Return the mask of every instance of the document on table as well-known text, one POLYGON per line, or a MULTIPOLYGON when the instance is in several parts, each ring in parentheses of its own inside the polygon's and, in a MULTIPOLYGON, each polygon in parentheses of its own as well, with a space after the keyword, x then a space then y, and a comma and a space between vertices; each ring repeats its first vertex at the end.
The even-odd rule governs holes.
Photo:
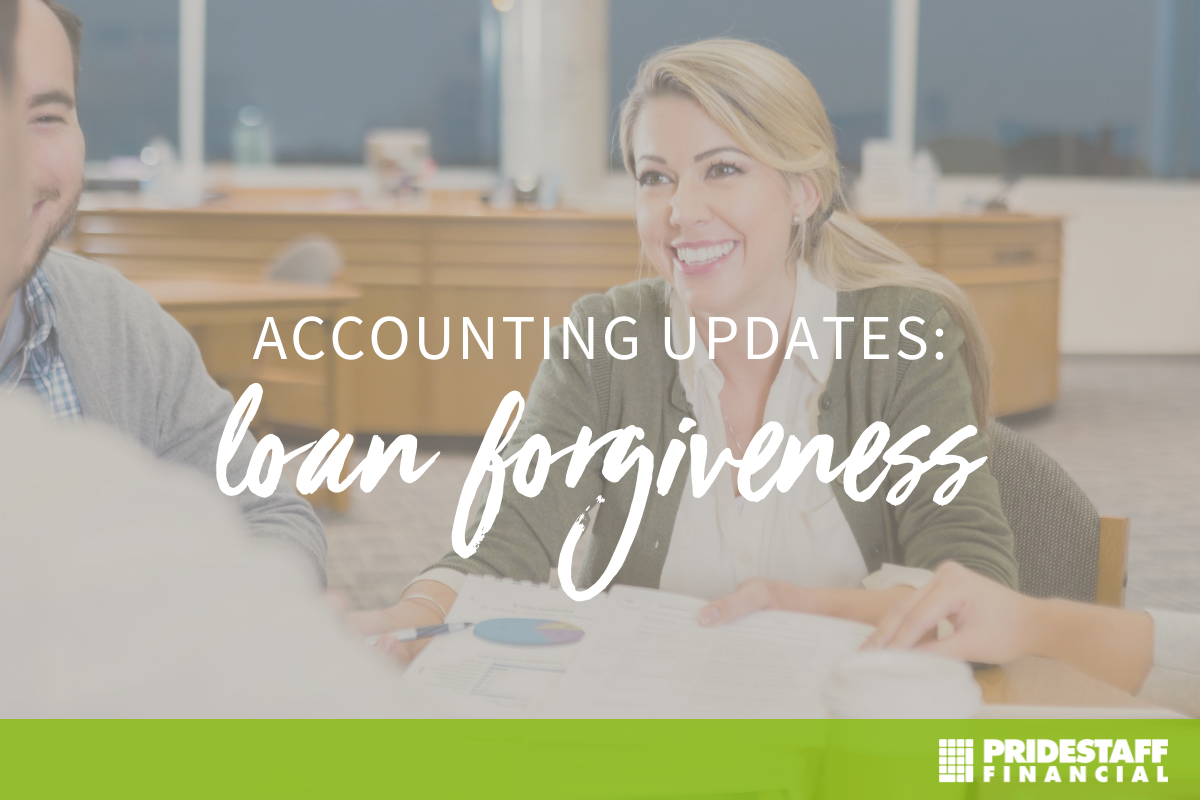
POLYGON ((706 601, 647 589, 622 586, 585 603, 576 602, 555 588, 470 576, 448 617, 448 622, 475 622, 508 617, 546 619, 574 624, 586 632, 578 643, 549 646, 504 645, 483 640, 468 631, 436 637, 401 678, 408 712, 416 716, 505 717, 824 717, 820 691, 834 664, 857 649, 872 630, 866 626, 819 616, 781 612, 760 612, 727 626, 703 628, 696 619, 706 601))
POLYGON ((417 715, 476 717, 526 717, 535 714, 574 661, 586 641, 598 634, 606 603, 604 596, 582 603, 573 600, 560 590, 470 575, 447 618, 447 622, 472 622, 511 617, 546 619, 574 624, 586 632, 582 641, 571 644, 544 646, 505 645, 479 639, 470 630, 435 638, 407 670, 401 681, 411 714, 417 715))
POLYGON ((578 656, 547 702, 542 714, 557 717, 826 717, 820 691, 835 663, 857 650, 873 629, 867 626, 825 617, 784 612, 759 612, 730 625, 704 629, 696 618, 705 601, 646 589, 618 586, 609 593, 605 618, 598 635, 586 637, 578 656))

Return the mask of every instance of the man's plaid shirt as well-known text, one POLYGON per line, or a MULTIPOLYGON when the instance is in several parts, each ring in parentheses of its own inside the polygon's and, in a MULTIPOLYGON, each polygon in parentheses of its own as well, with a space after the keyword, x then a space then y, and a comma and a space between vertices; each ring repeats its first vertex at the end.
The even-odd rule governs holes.
POLYGON ((16 297, 15 302, 24 302, 29 332, 18 353, 0 371, 0 392, 17 386, 35 391, 41 398, 55 419, 78 419, 82 416, 78 397, 57 344, 56 315, 52 292, 49 283, 39 268, 16 297))

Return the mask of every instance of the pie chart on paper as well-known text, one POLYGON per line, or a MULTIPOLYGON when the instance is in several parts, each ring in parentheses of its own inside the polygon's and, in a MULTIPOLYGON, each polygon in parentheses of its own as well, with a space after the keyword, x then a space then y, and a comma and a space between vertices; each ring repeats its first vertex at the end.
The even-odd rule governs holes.
POLYGON ((479 622, 473 628, 475 637, 498 644, 522 646, 542 646, 570 644, 580 641, 584 635, 584 631, 573 624, 551 620, 522 618, 501 618, 479 622))

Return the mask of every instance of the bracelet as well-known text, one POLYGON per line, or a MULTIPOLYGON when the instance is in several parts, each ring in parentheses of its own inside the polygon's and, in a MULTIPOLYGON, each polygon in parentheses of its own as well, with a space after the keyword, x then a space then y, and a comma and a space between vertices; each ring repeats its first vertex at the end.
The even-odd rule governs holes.
POLYGON ((401 602, 418 599, 427 601, 437 608, 441 614, 444 621, 448 615, 447 612, 437 600, 430 596, 422 593, 410 593, 402 598, 401 602))

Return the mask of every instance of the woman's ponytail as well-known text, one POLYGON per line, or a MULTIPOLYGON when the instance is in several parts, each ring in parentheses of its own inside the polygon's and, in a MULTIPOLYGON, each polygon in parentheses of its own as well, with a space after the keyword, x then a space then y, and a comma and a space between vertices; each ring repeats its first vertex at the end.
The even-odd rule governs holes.
POLYGON ((969 299, 962 289, 940 274, 921 267, 900 247, 851 215, 836 210, 823 224, 820 213, 814 214, 815 229, 804 232, 803 239, 812 244, 807 248, 801 243, 802 253, 816 279, 839 291, 853 291, 884 286, 898 286, 924 290, 935 296, 963 332, 964 337, 961 353, 972 387, 972 403, 979 426, 984 429, 990 417, 991 354, 987 338, 969 299))

